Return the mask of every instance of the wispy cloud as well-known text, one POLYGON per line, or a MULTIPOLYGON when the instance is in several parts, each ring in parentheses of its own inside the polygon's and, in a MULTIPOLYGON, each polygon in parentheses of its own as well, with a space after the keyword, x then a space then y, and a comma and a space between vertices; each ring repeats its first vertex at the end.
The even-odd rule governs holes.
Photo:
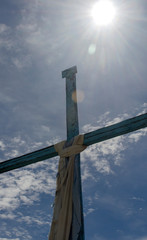
POLYGON ((11 97, 8 95, 4 93, 0 92, 0 103, 6 104, 10 104, 11 103, 16 101, 11 97))
POLYGON ((16 218, 16 215, 12 213, 6 213, 8 214, 4 213, 6 214, 0 214, 0 218, 3 219, 11 219, 12 220, 16 218))
POLYGON ((9 32, 9 27, 5 24, 0 24, 0 34, 3 34, 7 32, 8 30, 9 32))
POLYGON ((8 226, 4 224, 2 224, 1 229, 1 235, 2 235, 6 236, 4 238, 0 238, 0 240, 22 240, 20 239, 24 240, 26 239, 31 240, 32 238, 29 233, 29 231, 20 226, 11 228, 10 232, 8 229, 8 226))
POLYGON ((1 176, 0 194, 1 198, 0 209, 3 210, 5 209, 10 210, 18 208, 21 204, 28 205, 32 205, 34 201, 39 201, 39 194, 42 193, 47 193, 53 196, 55 191, 55 178, 54 173, 55 169, 52 170, 48 177, 48 172, 42 169, 38 169, 37 172, 35 172, 31 170, 17 170, 8 175, 7 173, 7 179, 5 178, 5 174, 1 176))
MULTIPOLYGON (((90 146, 81 154, 83 163, 86 164, 86 162, 90 160, 90 164, 92 164, 98 172, 105 174, 113 174, 113 165, 115 165, 120 166, 122 161, 123 161, 124 151, 129 148, 129 144, 133 144, 138 142, 141 138, 147 135, 147 129, 145 128, 123 136, 118 137, 90 146)), ((125 113, 118 116, 113 119, 110 120, 109 114, 111 113, 107 112, 103 114, 97 122, 97 125, 94 126, 90 124, 83 126, 83 131, 86 132, 93 131, 97 129, 105 126, 109 126, 112 124, 114 124, 130 117, 130 115, 125 113)), ((144 108, 142 111, 146 111, 146 104, 144 104, 143 107, 144 108)), ((138 114, 138 115, 142 114, 142 112, 138 114)), ((86 177, 90 176, 90 172, 88 176, 86 177)))
MULTIPOLYGON (((22 206, 28 207, 40 202, 40 198, 42 194, 47 194, 53 198, 55 191, 55 183, 57 170, 58 158, 50 159, 50 160, 31 165, 25 168, 13 171, 10 173, 0 175, 1 182, 0 189, 0 196, 1 200, 0 205, 0 209, 2 213, 0 217, 2 221, 6 220, 14 220, 17 222, 28 224, 32 223, 40 226, 49 224, 51 220, 51 213, 46 221, 42 216, 30 216, 26 213, 15 213, 15 210, 22 206)), ((98 172, 105 176, 114 175, 116 174, 114 167, 121 167, 125 150, 132 144, 136 144, 143 137, 147 134, 146 128, 133 133, 90 146, 81 155, 81 164, 83 185, 89 178, 95 183, 100 180, 100 176, 96 179, 93 173, 98 172)), ((133 210, 130 211, 127 204, 109 194, 97 196, 97 191, 93 197, 87 196, 87 200, 85 212, 85 216, 93 214, 94 210, 95 212, 97 208, 93 205, 95 201, 102 205, 107 205, 111 210, 118 211, 121 216, 133 216, 134 212, 133 210)), ((8 141, 1 140, 0 145, 1 149, 5 152, 5 156, 12 157, 12 154, 16 155, 27 149, 28 150, 35 148, 41 148, 44 144, 41 142, 31 142, 19 135, 9 139, 8 141)), ((83 127, 84 131, 102 126, 122 120, 129 116, 125 114, 111 119, 108 112, 97 121, 97 126, 88 125, 83 127)), ((130 195, 130 201, 138 201, 142 202, 142 196, 136 197, 134 194, 132 198, 130 195)), ((42 130, 48 133, 51 130, 46 125, 42 125, 42 130)), ((51 141, 48 142, 48 145, 62 140, 57 137, 51 141)), ((18 237, 24 239, 23 237, 18 229, 18 237)), ((30 235, 27 233, 29 237, 26 239, 31 239, 30 235)), ((84 185, 84 192, 86 188, 84 185)), ((143 207, 139 207, 140 210, 143 207)), ((95 235, 95 239, 97 239, 95 235)))
POLYGON ((45 221, 43 217, 42 219, 42 217, 38 215, 39 216, 34 217, 30 216, 22 216, 18 219, 16 220, 19 222, 24 222, 29 225, 30 224, 34 224, 32 223, 39 225, 39 226, 48 224, 49 226, 49 221, 45 221))
POLYGON ((6 146, 1 139, 0 143, 0 147, 1 151, 4 151, 6 147, 6 146))
MULTIPOLYGON (((0 240, 10 240, 10 238, 0 238, 0 240)), ((11 240, 21 240, 18 238, 13 239, 15 238, 12 239, 11 237, 11 240)))
POLYGON ((3 136, 0 141, 0 148, 1 152, 0 159, 2 161, 16 157, 27 153, 32 152, 41 148, 43 148, 47 146, 49 146, 61 141, 61 138, 57 137, 59 136, 54 137, 50 140, 45 140, 48 139, 48 133, 50 132, 50 128, 44 125, 43 124, 38 132, 40 132, 41 130, 43 136, 45 136, 43 140, 44 141, 36 141, 32 138, 25 134, 23 136, 23 132, 18 134, 17 135, 13 137, 3 136))
POLYGON ((146 129, 142 129, 136 132, 132 133, 128 136, 128 141, 132 143, 134 142, 138 142, 142 137, 147 135, 147 129, 145 128, 146 129))
MULTIPOLYGON (((21 41, 24 48, 33 55, 38 57, 38 60, 43 57, 44 61, 44 63, 48 64, 48 65, 56 60, 60 57, 60 47, 62 43, 61 36, 59 37, 55 36, 54 31, 53 23, 51 23, 51 21, 50 14, 47 14, 47 12, 50 12, 50 7, 51 7, 48 1, 44 1, 44 3, 42 4, 38 4, 37 1, 34 8, 34 1, 28 1, 21 13, 21 19, 20 23, 16 27, 16 31, 17 35, 21 41), (44 11, 45 14, 40 14, 40 11, 44 11), (42 10, 41 5, 43 5, 43 9, 42 10)), ((15 60, 14 62, 19 68, 22 67, 23 62, 16 59, 15 60)))
MULTIPOLYGON (((133 240, 131 239, 138 240, 147 240, 147 236, 142 237, 138 237, 140 238, 130 235, 132 236, 125 235, 127 236, 119 237, 120 240, 133 240)), ((108 239, 100 236, 100 235, 96 235, 92 237, 94 238, 89 240, 106 240, 108 239)))
POLYGON ((24 68, 32 66, 31 65, 31 57, 24 45, 22 37, 17 36, 18 34, 16 29, 8 26, 4 24, 0 24, 0 47, 1 51, 0 60, 1 64, 8 65, 9 63, 9 65, 17 68, 17 70, 20 70, 24 68))
POLYGON ((27 235, 27 239, 32 239, 28 231, 26 231, 24 227, 20 228, 21 224, 29 225, 42 226, 46 226, 47 230, 51 221, 52 217, 51 213, 43 212, 39 212, 39 207, 37 211, 30 215, 27 214, 30 206, 31 210, 35 203, 39 206, 42 198, 46 193, 48 196, 48 198, 52 198, 52 202, 55 194, 55 188, 57 168, 57 162, 55 158, 49 162, 46 162, 35 164, 34 163, 35 167, 30 165, 31 166, 25 168, 13 171, 10 173, 2 174, 0 177, 0 199, 1 197, 0 206, 0 216, 1 222, 0 231, 3 232, 5 237, 8 236, 12 238, 13 236, 17 236, 21 239, 25 240, 27 235), (9 228, 6 229, 5 225, 5 221, 15 221, 15 226, 17 222, 20 223, 20 227, 16 228, 11 227, 11 234, 8 230, 9 228), (19 207, 23 208, 23 205, 26 210, 24 213, 19 207))
POLYGON ((19 70, 23 69, 24 68, 32 66, 31 65, 31 56, 30 55, 26 55, 26 56, 22 54, 23 55, 18 56, 20 55, 17 56, 17 55, 11 59, 13 65, 19 70))

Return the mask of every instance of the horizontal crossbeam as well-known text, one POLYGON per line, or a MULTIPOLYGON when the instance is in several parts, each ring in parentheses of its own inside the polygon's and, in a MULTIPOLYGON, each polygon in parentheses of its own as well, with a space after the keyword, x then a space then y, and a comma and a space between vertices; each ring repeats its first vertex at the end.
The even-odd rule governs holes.
POLYGON ((147 127, 147 113, 146 113, 133 118, 128 119, 118 123, 114 124, 110 126, 99 129, 88 133, 84 135, 84 144, 88 146, 89 145, 107 140, 112 138, 126 134, 140 129, 143 128, 147 127))
MULTIPOLYGON (((147 114, 143 114, 136 117, 128 119, 119 123, 114 124, 110 126, 106 127, 84 134, 84 145, 88 146, 96 143, 100 142, 119 136, 147 127, 147 114)), ((52 146, 44 148, 40 150, 35 151, 31 153, 26 154, 22 156, 11 159, 0 163, 0 173, 8 172, 8 171, 32 164, 41 161, 57 156, 58 154, 55 150, 54 145, 52 145, 52 146)))

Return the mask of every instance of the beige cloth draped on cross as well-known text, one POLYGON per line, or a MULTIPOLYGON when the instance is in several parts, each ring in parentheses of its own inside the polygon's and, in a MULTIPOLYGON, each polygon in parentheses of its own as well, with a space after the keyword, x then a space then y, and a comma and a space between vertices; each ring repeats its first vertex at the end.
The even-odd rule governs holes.
POLYGON ((72 219, 72 190, 73 186, 74 166, 74 159, 75 155, 81 152, 87 147, 83 145, 84 136, 83 135, 79 135, 74 138, 74 140, 72 146, 65 148, 64 147, 66 141, 62 141, 62 142, 55 145, 54 146, 60 157, 58 168, 57 180, 56 185, 56 190, 55 203, 53 216, 51 228, 49 238, 49 240, 69 240, 69 236, 71 227, 72 219), (68 165, 65 158, 69 157, 68 165))

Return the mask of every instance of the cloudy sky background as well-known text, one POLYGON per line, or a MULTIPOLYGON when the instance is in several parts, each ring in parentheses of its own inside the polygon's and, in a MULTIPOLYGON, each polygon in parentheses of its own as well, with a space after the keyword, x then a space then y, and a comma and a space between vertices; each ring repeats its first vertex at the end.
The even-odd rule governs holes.
MULTIPOLYGON (((85 133, 117 122, 147 112, 147 83, 146 79, 147 73, 146 63, 147 59, 147 4, 146 0, 113 0, 117 8, 116 23, 108 27, 97 27, 90 15, 90 10, 96 1, 80 0, 71 1, 31 0, 0 0, 0 7, 0 151, 0 162, 53 144, 66 139, 65 104, 65 80, 61 76, 62 71, 77 64, 78 69, 77 80, 80 133, 85 133)), ((81 155, 85 225, 85 240, 110 240, 114 239, 127 240, 147 240, 147 194, 146 189, 147 177, 146 173, 147 167, 147 154, 146 150, 147 134, 147 128, 97 144, 88 147, 81 155)), ((45 240, 48 236, 53 210, 52 206, 54 199, 58 158, 54 158, 0 175, 0 240, 45 240)))

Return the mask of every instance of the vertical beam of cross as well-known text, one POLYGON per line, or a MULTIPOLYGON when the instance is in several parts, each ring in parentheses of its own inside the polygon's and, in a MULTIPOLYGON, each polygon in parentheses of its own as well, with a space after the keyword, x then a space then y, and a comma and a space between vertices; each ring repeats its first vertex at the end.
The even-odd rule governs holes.
MULTIPOLYGON (((77 70, 76 66, 73 67, 68 69, 62 72, 62 78, 66 78, 66 113, 67 133, 67 141, 69 141, 75 136, 79 134, 78 112, 77 102, 76 87, 76 76, 77 70)), ((80 154, 77 154, 75 158, 74 177, 73 198, 73 211, 72 224, 71 231, 70 240, 84 240, 84 225, 83 210, 82 195, 81 180, 80 159, 80 154)))
POLYGON ((75 136, 79 134, 79 130, 78 115, 77 99, 76 92, 76 76, 77 70, 76 66, 71 68, 70 68, 62 72, 62 78, 66 78, 66 115, 67 133, 67 142, 75 136))

